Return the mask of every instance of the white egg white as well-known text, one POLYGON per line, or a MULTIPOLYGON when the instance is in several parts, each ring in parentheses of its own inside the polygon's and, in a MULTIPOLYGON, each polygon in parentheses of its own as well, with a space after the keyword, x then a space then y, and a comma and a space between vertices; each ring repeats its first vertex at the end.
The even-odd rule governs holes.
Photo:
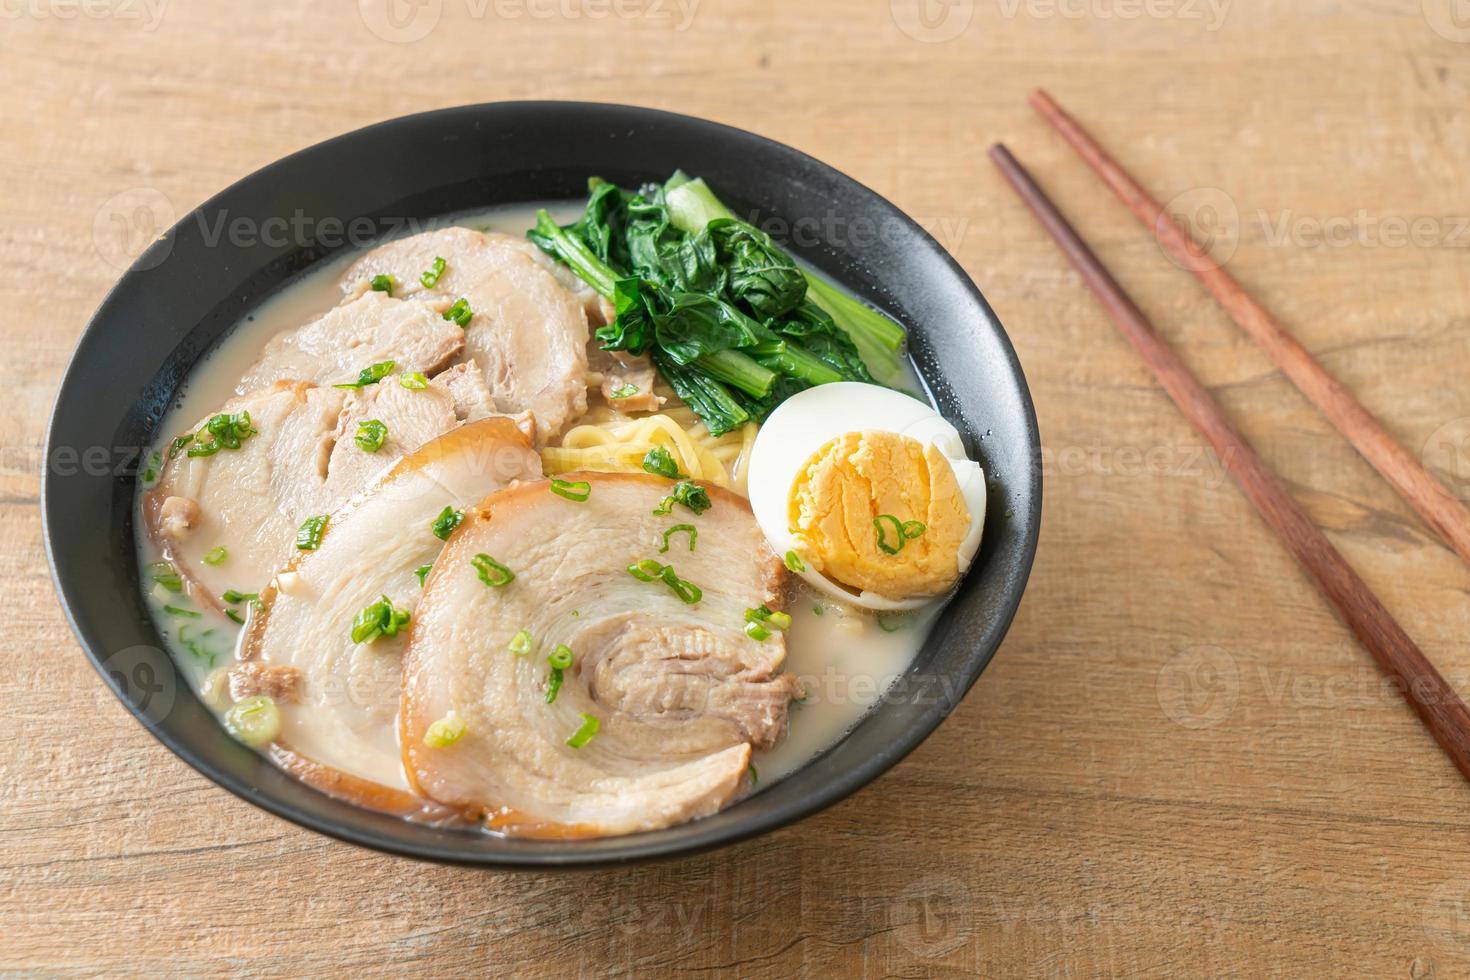
MULTIPOLYGON (((788 506, 796 476, 808 459, 827 442, 852 431, 884 431, 906 436, 937 448, 950 462, 971 517, 971 527, 960 548, 958 563, 961 575, 968 569, 979 547, 986 509, 986 485, 982 466, 967 457, 959 432, 927 404, 894 390, 860 382, 841 382, 812 387, 785 400, 763 423, 752 448, 748 476, 749 498, 756 518, 773 550, 782 557, 793 548, 794 540, 788 525, 788 506)), ((915 597, 898 600, 865 591, 857 595, 809 567, 799 574, 812 586, 830 596, 876 610, 907 610, 921 608, 936 597, 915 597)))

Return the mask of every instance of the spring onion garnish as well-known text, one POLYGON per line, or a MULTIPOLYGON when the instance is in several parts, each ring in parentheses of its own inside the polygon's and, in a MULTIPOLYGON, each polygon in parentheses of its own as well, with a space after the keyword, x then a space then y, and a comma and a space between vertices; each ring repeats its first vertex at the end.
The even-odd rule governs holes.
POLYGON ((463 328, 468 325, 473 315, 472 311, 466 299, 461 297, 447 310, 443 314, 443 318, 453 322, 463 328))
POLYGON ((573 665, 574 653, 566 644, 557 644, 548 657, 548 662, 553 668, 563 670, 573 665))
POLYGON ((677 479, 681 476, 676 462, 667 448, 660 446, 655 446, 648 451, 642 462, 642 468, 648 473, 665 477, 671 479, 677 479))
POLYGON ((625 384, 613 390, 610 394, 610 398, 615 399, 625 399, 637 394, 640 389, 637 385, 629 384, 625 384))
POLYGON ((245 621, 239 612, 233 609, 225 609, 225 615, 234 622, 241 625, 244 625, 245 621))
POLYGON ((217 658, 215 652, 211 650, 203 642, 214 633, 214 629, 207 629, 201 632, 198 637, 190 637, 187 632, 189 624, 180 624, 176 634, 176 639, 183 646, 196 658, 207 663, 211 668, 215 663, 217 658))
POLYGON ((443 717, 432 723, 428 728, 423 739, 424 745, 434 748, 446 748, 458 742, 466 733, 467 727, 463 719, 459 717, 455 711, 451 710, 443 717))
POLYGON ((784 612, 773 611, 764 604, 758 607, 745 610, 745 619, 747 623, 758 623, 784 632, 793 623, 790 615, 784 612))
POLYGON ((182 577, 174 565, 168 561, 153 562, 147 566, 147 571, 154 582, 172 593, 183 593, 183 582, 182 577))
POLYGON ((547 690, 545 699, 547 704, 554 703, 564 680, 564 673, 562 669, 553 668, 550 673, 547 684, 547 690))
POLYGON ((400 378, 400 384, 403 388, 411 390, 423 390, 427 388, 428 384, 428 380, 425 375, 419 372, 410 372, 403 374, 400 378))
POLYGON ((671 493, 661 501, 658 507, 654 509, 653 514, 661 516, 671 513, 673 503, 680 503, 696 514, 701 514, 712 506, 708 492, 702 487, 687 480, 675 485, 671 493))
POLYGON ((662 564, 652 559, 645 559, 627 566, 628 573, 641 581, 648 582, 658 580, 664 582, 685 604, 693 604, 702 600, 702 590, 697 586, 678 577, 672 566, 662 564))
POLYGON ((794 573, 806 572, 806 565, 802 559, 795 550, 788 550, 785 556, 784 560, 786 568, 794 573))
POLYGON ((533 645, 533 637, 530 631, 526 629, 522 629, 516 633, 507 646, 507 651, 520 657, 530 653, 533 645))
POLYGON ((152 452, 149 458, 149 461, 142 475, 142 482, 145 484, 152 484, 158 477, 160 473, 162 462, 161 454, 157 452, 152 452))
POLYGON ((419 566, 414 572, 422 589, 426 578, 432 568, 432 563, 419 566))
POLYGON ((581 713, 582 723, 576 732, 567 739, 565 744, 573 748, 580 748, 587 744, 598 732, 600 727, 599 719, 589 714, 581 713))
POLYGON ((751 638, 759 642, 767 639, 772 635, 770 630, 760 623, 747 621, 744 626, 744 632, 751 638))
POLYGON ((392 297, 395 282, 394 277, 390 274, 379 274, 372 277, 371 282, 371 289, 375 291, 383 292, 392 297))
POLYGON ((928 529, 924 523, 917 521, 903 522, 902 529, 905 540, 912 540, 922 535, 928 529))
POLYGON ((296 546, 298 550, 309 551, 316 550, 319 546, 330 515, 318 515, 308 518, 298 529, 296 540, 296 546))
POLYGON ((431 524, 432 533, 441 540, 447 540, 452 533, 462 522, 464 517, 463 512, 456 510, 450 506, 446 506, 431 524))
POLYGON ((165 605, 163 608, 165 612, 174 615, 190 618, 201 618, 200 612, 170 605, 165 605))
POLYGON ((812 611, 815 615, 825 615, 825 607, 820 604, 813 604, 812 611))
POLYGON ((430 268, 421 274, 420 281, 425 288, 435 288, 446 267, 446 262, 444 258, 440 257, 435 257, 430 268))
POLYGON ((226 603, 234 604, 238 604, 245 601, 255 602, 259 598, 258 593, 242 593, 230 588, 224 592, 221 597, 226 603))
POLYGON ((169 457, 172 461, 179 453, 188 443, 194 439, 194 433, 188 433, 178 437, 170 444, 169 457))
POLYGON ((895 555, 903 548, 905 541, 902 522, 891 514, 881 514, 876 517, 873 522, 877 535, 877 547, 883 552, 890 555, 895 555), (885 522, 891 525, 895 543, 889 543, 885 528, 885 522))
POLYGON ((696 546, 698 531, 694 525, 688 524, 679 524, 662 531, 663 543, 659 550, 660 554, 669 552, 670 544, 669 539, 672 534, 680 532, 687 532, 689 536, 688 551, 694 551, 696 546))
POLYGON ((897 614, 885 617, 883 613, 877 613, 875 618, 880 628, 887 633, 897 632, 907 626, 910 618, 904 614, 897 614))
POLYGON ((379 420, 371 419, 360 421, 354 439, 359 448, 369 453, 374 453, 383 446, 388 434, 387 426, 379 420))
POLYGON ((409 612, 395 608, 387 595, 381 595, 379 600, 361 610, 354 619, 350 633, 353 643, 373 643, 379 636, 392 637, 408 626, 411 617, 409 612))
POLYGON ((193 458, 214 456, 220 449, 238 450, 244 440, 258 432, 253 426, 248 410, 235 414, 218 414, 212 417, 193 435, 194 445, 187 450, 186 456, 193 458), (206 442, 206 433, 210 438, 206 442))
POLYGON ((217 566, 222 564, 228 559, 228 549, 224 546, 217 546, 206 553, 202 558, 203 563, 212 566, 217 566))
POLYGON ((275 701, 268 696, 259 695, 245 698, 235 703, 225 712, 224 723, 228 732, 238 740, 253 747, 262 747, 273 742, 280 733, 281 725, 281 716, 275 701))
POLYGON ((502 587, 507 585, 515 579, 515 575, 508 567, 486 554, 481 553, 474 556, 471 561, 471 565, 475 568, 482 583, 491 587, 502 587))
POLYGON ((566 499, 577 502, 583 502, 589 499, 591 488, 589 481, 568 481, 552 478, 550 488, 552 492, 566 499))
POLYGON ((396 365, 394 359, 375 363, 361 370, 357 379, 352 382, 336 384, 332 387, 343 389, 360 389, 377 383, 390 374, 396 365))
POLYGON ((751 786, 753 787, 757 785, 759 781, 759 776, 757 768, 752 764, 748 766, 748 771, 750 778, 751 786))

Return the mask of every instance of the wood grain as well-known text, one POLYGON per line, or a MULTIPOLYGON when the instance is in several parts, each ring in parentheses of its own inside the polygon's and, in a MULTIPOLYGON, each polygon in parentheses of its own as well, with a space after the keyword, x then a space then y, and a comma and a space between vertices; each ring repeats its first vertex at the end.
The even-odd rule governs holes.
POLYGON ((0 726, 0 970, 22 973, 655 975, 826 976, 1351 975, 1453 977, 1470 973, 1470 790, 1318 596, 984 158, 982 147, 1003 140, 1017 151, 1291 492, 1461 693, 1470 688, 1470 575, 1316 411, 1025 106, 1026 93, 1041 85, 1109 138, 1140 148, 1133 172, 1166 203, 1215 188, 1235 210, 1231 273, 1460 498, 1470 493, 1470 267, 1467 263, 1470 47, 1435 33, 1421 0, 1233 2, 1220 23, 1178 15, 1064 16, 1061 5, 959 2, 972 18, 950 39, 906 35, 882 0, 702 0, 688 29, 642 17, 503 16, 468 0, 443 0, 440 21, 422 40, 394 44, 372 33, 354 0, 238 5, 212 0, 167 3, 159 20, 42 17, 57 6, 0 5, 0 76, 11 96, 0 116, 0 254, 7 274, 0 410, 0 660, 6 723, 0 726), (1047 486, 1041 551, 1021 613, 1000 655, 952 718, 893 772, 846 803, 770 837, 686 861, 574 875, 477 873, 399 861, 320 839, 218 791, 147 736, 93 676, 57 609, 41 554, 36 499, 46 412, 76 335, 117 274, 108 203, 126 190, 153 190, 179 215, 247 172, 312 142, 403 112, 483 100, 533 97, 614 100, 685 111, 758 131, 838 165, 927 224, 976 280, 1008 326, 1030 380, 1043 429, 1047 486), (1386 245, 1386 226, 1424 218, 1433 235, 1386 245), (1335 218, 1351 225, 1340 242, 1311 232, 1335 218))

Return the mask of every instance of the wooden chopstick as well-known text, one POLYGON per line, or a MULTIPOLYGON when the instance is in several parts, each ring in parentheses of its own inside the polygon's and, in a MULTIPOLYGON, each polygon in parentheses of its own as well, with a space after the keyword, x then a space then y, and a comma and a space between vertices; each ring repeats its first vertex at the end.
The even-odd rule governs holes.
POLYGON ((1190 269, 1234 321, 1264 349, 1273 361, 1447 544, 1470 564, 1470 511, 1385 430, 1381 424, 1220 265, 1208 259, 1205 249, 1043 90, 1034 91, 1029 102, 1185 268, 1190 269))
POLYGON ((1180 410, 1209 441, 1235 481, 1313 579, 1320 591, 1397 686, 1462 774, 1470 780, 1470 711, 1442 676, 1229 421, 1207 391, 1155 331, 1150 322, 1004 145, 995 145, 989 155, 1104 306, 1121 333, 1133 344, 1180 410))

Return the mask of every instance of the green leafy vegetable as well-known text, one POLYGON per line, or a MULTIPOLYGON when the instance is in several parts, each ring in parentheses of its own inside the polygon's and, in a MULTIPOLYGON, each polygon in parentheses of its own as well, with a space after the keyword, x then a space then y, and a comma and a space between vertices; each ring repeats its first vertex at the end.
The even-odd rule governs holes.
POLYGON ((454 530, 462 523, 464 516, 462 512, 455 509, 451 506, 446 506, 432 522, 431 527, 433 534, 441 540, 447 541, 454 530))
POLYGON ((379 450, 386 440, 388 433, 387 426, 378 419, 360 420, 354 439, 358 447, 369 453, 373 453, 379 450))
POLYGON ((687 481, 682 481, 675 486, 669 495, 662 500, 658 508, 652 512, 656 515, 670 514, 673 502, 681 504, 696 514, 702 514, 712 506, 707 490, 697 484, 687 481))
POLYGON ((673 456, 668 449, 662 446, 655 446, 647 452, 642 462, 642 468, 648 473, 665 477, 671 479, 678 479, 681 475, 676 462, 673 456))
POLYGON ((329 519, 329 515, 318 515, 309 518, 303 522, 298 531, 296 539, 296 546, 298 550, 307 551, 315 550, 319 547, 324 530, 329 519))
POLYGON ((396 361, 388 360, 381 362, 375 363, 361 370, 357 379, 352 382, 336 384, 332 387, 344 389, 360 389, 377 383, 390 374, 396 365, 396 361))
POLYGON ((395 608, 387 595, 381 595, 379 600, 362 609, 353 620, 350 636, 353 643, 371 643, 380 637, 393 637, 408 626, 411 617, 408 611, 395 608))

